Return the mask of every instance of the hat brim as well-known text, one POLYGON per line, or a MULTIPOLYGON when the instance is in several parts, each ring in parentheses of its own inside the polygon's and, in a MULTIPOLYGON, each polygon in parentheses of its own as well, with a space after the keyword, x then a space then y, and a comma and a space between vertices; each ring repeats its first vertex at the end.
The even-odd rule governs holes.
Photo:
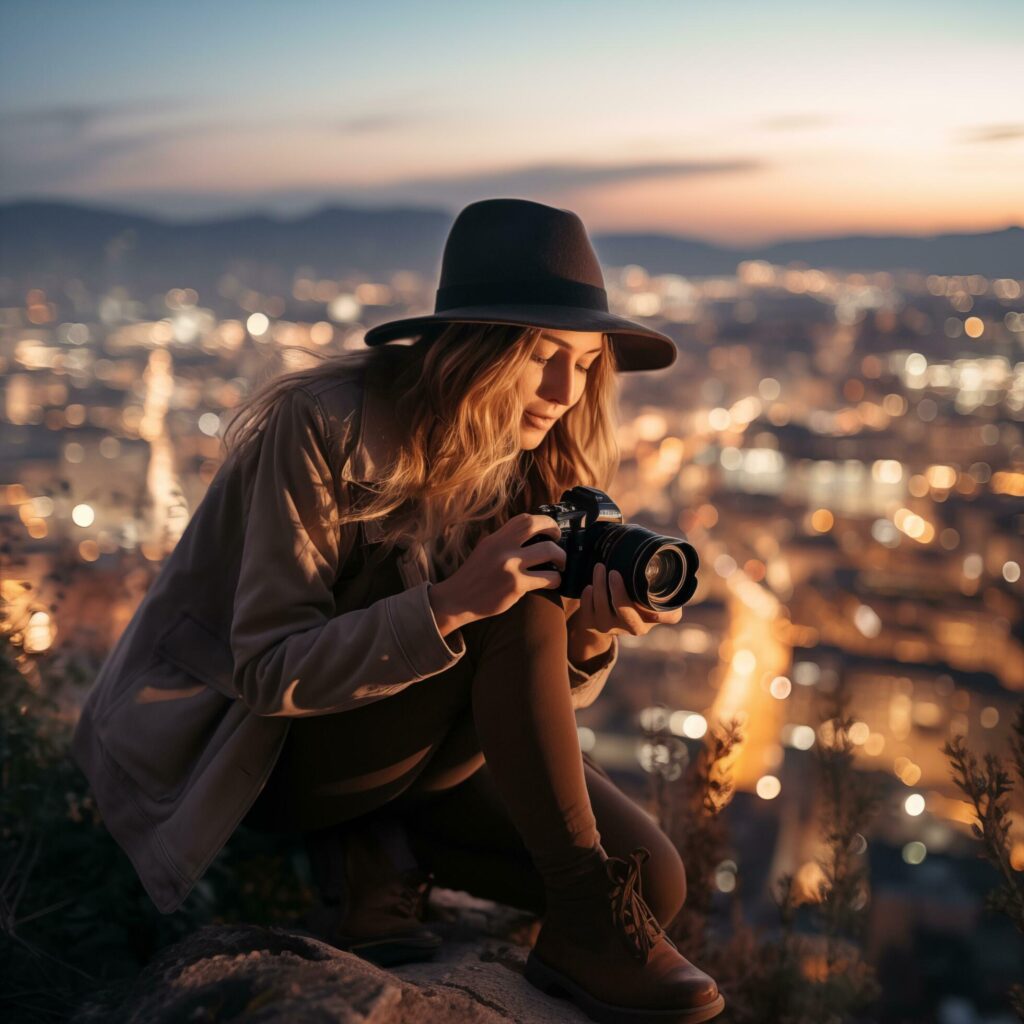
POLYGON ((653 370, 668 367, 675 362, 678 352, 675 342, 668 336, 622 317, 601 311, 553 305, 519 306, 488 305, 477 307, 463 307, 432 314, 386 322, 370 328, 364 336, 365 344, 372 346, 398 339, 419 336, 431 327, 451 323, 489 323, 544 327, 560 330, 609 333, 619 371, 653 370))

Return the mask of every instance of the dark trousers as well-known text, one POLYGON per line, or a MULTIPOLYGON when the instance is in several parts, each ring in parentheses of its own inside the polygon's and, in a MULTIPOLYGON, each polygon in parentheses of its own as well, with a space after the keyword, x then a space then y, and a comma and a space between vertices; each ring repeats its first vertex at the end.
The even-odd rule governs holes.
POLYGON ((641 878, 645 898, 663 925, 674 917, 685 899, 685 871, 675 847, 655 823, 579 747, 566 662, 566 620, 560 600, 551 592, 533 591, 504 613, 462 627, 468 651, 455 666, 365 707, 336 714, 294 719, 281 757, 245 823, 260 830, 306 832, 387 813, 401 819, 420 864, 434 873, 439 884, 542 913, 546 888, 568 878, 599 841, 609 855, 623 857, 640 845, 651 851, 641 878))

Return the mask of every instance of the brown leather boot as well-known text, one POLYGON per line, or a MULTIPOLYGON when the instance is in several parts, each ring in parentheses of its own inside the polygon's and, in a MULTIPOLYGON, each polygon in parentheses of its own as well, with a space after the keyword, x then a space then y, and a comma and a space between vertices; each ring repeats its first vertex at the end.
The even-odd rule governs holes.
POLYGON ((306 845, 321 901, 303 920, 308 930, 331 944, 384 967, 431 958, 442 943, 442 938, 421 923, 431 877, 416 866, 397 821, 376 821, 322 830, 306 834, 306 845))
POLYGON ((714 980, 682 956, 663 930, 640 894, 640 867, 650 854, 644 847, 634 850, 626 860, 607 856, 599 845, 574 882, 562 889, 548 888, 548 908, 537 941, 526 962, 525 976, 532 984, 549 994, 568 997, 594 1020, 606 1024, 697 1024, 719 1015, 726 1005, 714 980))

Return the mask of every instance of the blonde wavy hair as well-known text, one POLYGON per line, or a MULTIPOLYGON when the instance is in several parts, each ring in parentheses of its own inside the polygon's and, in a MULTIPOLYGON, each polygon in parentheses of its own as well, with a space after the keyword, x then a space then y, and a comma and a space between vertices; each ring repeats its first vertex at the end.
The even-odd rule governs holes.
POLYGON ((555 423, 535 450, 520 449, 520 425, 524 407, 517 385, 535 351, 542 329, 518 325, 454 323, 433 329, 413 344, 381 346, 332 356, 315 353, 322 363, 277 376, 260 387, 237 407, 223 437, 228 456, 237 455, 255 441, 280 398, 295 386, 387 361, 390 405, 400 417, 404 441, 380 481, 365 485, 370 498, 341 512, 333 501, 324 506, 325 526, 335 529, 350 522, 383 519, 382 547, 385 554, 400 542, 419 541, 430 551, 441 579, 459 567, 479 540, 517 514, 559 499, 563 491, 580 483, 608 490, 619 466, 617 368, 608 335, 603 335, 604 349, 589 368, 582 397, 555 423))

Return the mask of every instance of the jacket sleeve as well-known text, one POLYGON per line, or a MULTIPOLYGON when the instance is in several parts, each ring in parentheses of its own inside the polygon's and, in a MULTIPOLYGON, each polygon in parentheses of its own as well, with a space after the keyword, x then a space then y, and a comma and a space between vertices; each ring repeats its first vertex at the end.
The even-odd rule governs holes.
MULTIPOLYGON (((230 631, 234 685, 249 708, 260 716, 306 716, 341 712, 381 699, 454 665, 467 651, 460 631, 441 637, 428 600, 429 581, 378 600, 366 607, 335 615, 334 589, 341 551, 352 547, 341 543, 340 530, 323 524, 324 511, 347 500, 332 470, 332 452, 340 450, 341 439, 330 437, 317 397, 297 387, 281 397, 266 424, 254 466, 251 498, 245 520, 240 569, 230 631)), ((339 529, 357 532, 357 524, 349 522, 339 529)))
POLYGON ((603 689, 612 670, 618 659, 619 649, 618 635, 613 635, 611 646, 606 652, 587 663, 588 671, 576 665, 570 659, 568 665, 573 707, 577 709, 588 707, 594 702, 603 689))

